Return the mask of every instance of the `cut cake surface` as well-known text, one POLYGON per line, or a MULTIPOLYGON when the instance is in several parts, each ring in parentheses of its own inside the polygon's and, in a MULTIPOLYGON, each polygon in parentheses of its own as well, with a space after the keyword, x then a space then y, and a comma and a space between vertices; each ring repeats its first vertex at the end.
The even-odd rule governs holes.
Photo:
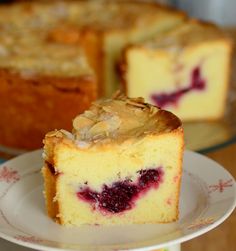
POLYGON ((194 120, 204 120, 202 119, 215 120, 221 118, 224 113, 230 73, 230 64, 232 45, 230 39, 217 27, 211 24, 203 23, 195 20, 191 20, 164 34, 143 44, 131 46, 125 50, 125 61, 123 67, 123 74, 127 95, 134 97, 142 94, 147 101, 160 107, 171 111, 185 121, 194 120))
POLYGON ((177 220, 179 212, 178 208, 181 176, 182 172, 183 134, 180 120, 171 113, 145 103, 142 98, 131 99, 119 94, 112 99, 97 101, 84 113, 76 117, 73 122, 73 133, 63 130, 58 130, 48 133, 44 140, 44 156, 45 164, 42 170, 45 182, 45 196, 48 215, 61 224, 66 225, 99 224, 109 225, 114 224, 129 224, 171 222, 177 220))

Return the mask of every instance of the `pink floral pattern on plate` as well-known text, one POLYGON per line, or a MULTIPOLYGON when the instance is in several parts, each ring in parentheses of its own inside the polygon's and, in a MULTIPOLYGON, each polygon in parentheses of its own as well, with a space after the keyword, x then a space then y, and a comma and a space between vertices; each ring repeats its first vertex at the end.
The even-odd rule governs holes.
POLYGON ((7 167, 8 166, 3 166, 0 170, 0 182, 4 182, 9 183, 18 181, 20 179, 20 175, 19 175, 18 171, 12 169, 7 167))
POLYGON ((34 237, 36 236, 30 236, 18 235, 14 237, 15 239, 30 243, 38 243, 42 242, 42 240, 38 238, 34 237))
POLYGON ((213 223, 214 222, 214 218, 202 218, 195 220, 193 223, 188 226, 188 229, 193 230, 195 230, 209 225, 213 223))
POLYGON ((224 192, 226 188, 234 186, 233 185, 233 180, 231 179, 225 181, 221 179, 220 178, 217 184, 210 185, 209 188, 210 193, 218 191, 220 193, 224 192))

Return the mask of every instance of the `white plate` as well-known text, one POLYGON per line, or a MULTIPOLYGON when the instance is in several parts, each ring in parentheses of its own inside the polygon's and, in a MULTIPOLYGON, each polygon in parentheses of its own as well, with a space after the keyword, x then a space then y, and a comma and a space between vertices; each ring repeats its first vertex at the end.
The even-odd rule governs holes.
POLYGON ((115 250, 151 250, 177 244, 189 240, 202 234, 214 228, 221 223, 231 214, 235 207, 236 203, 236 185, 234 179, 225 169, 215 162, 203 156, 186 150, 184 158, 184 170, 182 184, 180 204, 180 218, 178 222, 169 224, 138 225, 105 227, 99 226, 86 226, 75 228, 68 228, 58 225, 46 216, 42 191, 43 189, 43 181, 40 173, 40 169, 42 165, 41 151, 40 150, 22 155, 3 164, 0 168, 0 237, 20 245, 42 250, 85 250, 83 251, 94 250, 108 251, 115 250))

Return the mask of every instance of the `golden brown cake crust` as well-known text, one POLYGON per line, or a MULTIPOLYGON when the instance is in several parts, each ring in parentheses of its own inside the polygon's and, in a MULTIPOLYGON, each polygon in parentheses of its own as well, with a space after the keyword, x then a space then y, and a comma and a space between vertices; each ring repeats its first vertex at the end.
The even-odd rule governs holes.
POLYGON ((58 202, 54 199, 56 195, 56 188, 57 176, 54 172, 53 174, 52 172, 47 164, 45 164, 45 165, 42 169, 42 174, 44 178, 44 194, 46 203, 46 207, 49 218, 50 217, 56 221, 56 222, 60 223, 60 218, 57 217, 59 213, 59 207, 58 202))
POLYGON ((1 102, 0 111, 1 116, 0 125, 0 144, 10 147, 25 149, 31 149, 41 147, 41 143, 45 133, 46 132, 55 128, 65 128, 70 129, 72 120, 77 114, 82 112, 90 106, 91 101, 96 99, 97 92, 95 79, 89 76, 69 78, 60 78, 51 76, 37 76, 26 78, 17 73, 7 69, 0 69, 0 98, 1 102))

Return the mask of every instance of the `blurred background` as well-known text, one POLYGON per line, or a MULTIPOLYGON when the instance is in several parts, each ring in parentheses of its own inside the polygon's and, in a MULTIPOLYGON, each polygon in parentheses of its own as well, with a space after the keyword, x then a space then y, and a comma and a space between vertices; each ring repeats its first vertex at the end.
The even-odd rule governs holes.
POLYGON ((235 13, 236 5, 236 1, 234 0, 159 0, 158 2, 165 4, 166 4, 179 8, 185 11, 190 15, 194 17, 202 19, 207 21, 211 21, 216 23, 222 26, 231 27, 229 26, 234 26, 236 23, 236 17, 235 13))
MULTIPOLYGON (((231 91, 229 94, 229 106, 231 110, 230 116, 225 117, 223 124, 223 128, 221 122, 217 123, 205 123, 201 122, 188 124, 188 129, 185 133, 192 132, 191 135, 186 135, 192 139, 192 145, 188 147, 203 153, 211 152, 209 156, 229 167, 227 168, 232 171, 233 158, 223 159, 221 155, 227 156, 227 149, 222 151, 222 155, 218 154, 215 152, 216 148, 221 148, 224 146, 236 141, 236 123, 234 114, 236 114, 236 88, 231 84, 231 91), (227 127, 227 134, 224 133, 225 123, 227 127), (199 135, 199 130, 203 134, 199 135)), ((236 8, 236 0, 156 0, 157 2, 181 9, 187 12, 190 16, 213 22, 219 25, 231 36, 233 40, 236 40, 236 16, 235 12, 236 8)), ((235 233, 233 233, 231 226, 235 226, 236 219, 235 214, 223 226, 213 231, 209 234, 186 243, 183 246, 183 251, 195 251, 199 250, 204 251, 218 251, 222 250, 235 251, 235 239, 235 233)), ((0 241, 0 250, 8 251, 19 250, 25 251, 30 249, 18 247, 5 241, 0 241)), ((0 3, 9 3, 23 0, 0 0, 0 3)), ((236 83, 235 73, 235 66, 233 66, 232 83, 236 83)), ((230 148, 229 154, 230 156, 235 155, 234 151, 236 148, 230 148)), ((6 153, 2 153, 6 158, 10 157, 6 153)))
MULTIPOLYGON (((164 4, 169 5, 183 10, 193 17, 199 18, 203 20, 210 21, 214 22, 222 26, 234 26, 236 23, 236 17, 235 13, 236 5, 236 1, 234 0, 157 0, 155 1, 164 4)), ((24 1, 28 1, 26 0, 0 0, 0 3, 6 3, 24 1)), ((113 1, 117 1, 115 0, 110 0, 113 1)), ((47 1, 50 2, 52 1, 47 1)))

